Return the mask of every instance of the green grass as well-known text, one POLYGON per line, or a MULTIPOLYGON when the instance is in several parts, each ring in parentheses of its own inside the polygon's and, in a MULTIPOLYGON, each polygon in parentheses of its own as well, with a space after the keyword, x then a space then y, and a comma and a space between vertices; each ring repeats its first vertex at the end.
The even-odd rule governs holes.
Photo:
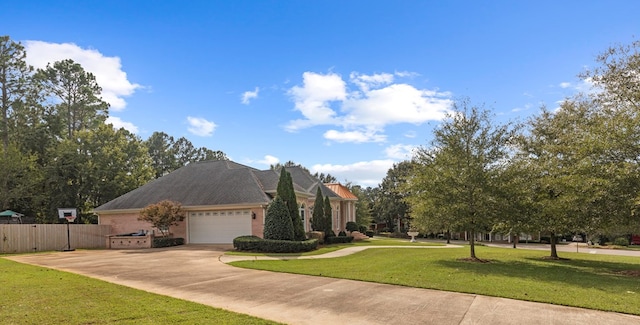
POLYGON ((340 244, 323 245, 318 249, 313 251, 300 253, 268 253, 248 252, 234 251, 226 252, 227 255, 252 256, 308 256, 324 254, 349 247, 358 246, 442 246, 445 244, 428 242, 418 242, 412 243, 407 239, 389 239, 385 238, 383 239, 373 238, 350 243, 340 244))
POLYGON ((19 263, 0 258, 0 316, 2 324, 179 324, 277 324, 277 323, 204 305, 168 297, 109 283, 79 275, 19 263))
POLYGON ((349 256, 332 259, 294 260, 278 261, 245 261, 230 263, 235 266, 265 270, 349 279, 458 292, 462 292, 572 306, 640 315, 640 277, 624 275, 620 271, 634 271, 640 273, 640 257, 630 257, 580 254, 560 252, 560 256, 571 260, 556 260, 542 259, 550 254, 544 251, 517 250, 508 248, 481 247, 476 247, 477 256, 491 263, 478 263, 459 260, 468 256, 470 248, 419 249, 385 248, 371 249, 349 256))

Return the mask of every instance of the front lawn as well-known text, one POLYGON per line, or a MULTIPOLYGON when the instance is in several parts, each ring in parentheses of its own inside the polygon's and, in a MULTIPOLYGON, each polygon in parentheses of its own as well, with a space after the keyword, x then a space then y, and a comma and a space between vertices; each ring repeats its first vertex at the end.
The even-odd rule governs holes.
POLYGON ((560 252, 561 257, 571 259, 558 261, 545 259, 549 252, 477 246, 476 251, 479 258, 490 260, 490 264, 459 260, 468 256, 469 248, 416 249, 386 248, 371 249, 342 258, 280 261, 242 261, 230 263, 235 266, 265 270, 359 280, 449 291, 470 293, 611 311, 640 315, 640 257, 630 257, 581 254, 560 252))
POLYGON ((150 293, 74 274, 15 262, 0 258, 0 281, 1 285, 0 306, 1 323, 6 324, 172 324, 178 323, 189 324, 277 324, 277 323, 204 305, 150 293))
POLYGON ((411 242, 407 239, 402 239, 375 238, 371 239, 367 239, 350 243, 346 243, 326 245, 322 245, 316 250, 308 252, 298 253, 263 253, 253 252, 233 251, 224 253, 230 255, 251 256, 307 256, 324 254, 349 247, 358 246, 442 246, 445 244, 429 242, 411 242))

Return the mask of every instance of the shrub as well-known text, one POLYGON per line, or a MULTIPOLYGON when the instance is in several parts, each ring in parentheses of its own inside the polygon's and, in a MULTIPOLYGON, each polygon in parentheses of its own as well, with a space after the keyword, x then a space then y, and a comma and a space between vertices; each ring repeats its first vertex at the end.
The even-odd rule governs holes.
MULTIPOLYGON (((540 243, 545 244, 550 244, 551 242, 551 237, 549 236, 541 236, 540 239, 540 243)), ((556 243, 561 243, 562 241, 562 236, 556 236, 556 243)))
POLYGON ((330 237, 335 237, 335 234, 333 230, 327 229, 324 233, 325 243, 326 241, 326 239, 330 237))
POLYGON ((334 236, 330 237, 326 237, 325 240, 325 244, 332 244, 345 243, 349 243, 353 241, 354 237, 352 236, 334 236))
POLYGON ((291 253, 304 252, 311 251, 317 249, 318 245, 318 241, 315 239, 309 239, 311 240, 299 241, 293 241, 271 240, 264 240, 262 244, 261 250, 262 252, 283 253, 291 253))
POLYGON ((391 238, 407 238, 408 236, 403 232, 392 232, 394 233, 390 233, 389 236, 391 238))
POLYGON ((365 231, 365 235, 371 238, 374 236, 374 231, 370 230, 366 230, 368 231, 365 231))
POLYGON ((307 237, 310 239, 317 239, 320 245, 324 243, 324 232, 320 231, 312 231, 307 233, 307 237))
POLYGON ((367 227, 363 225, 359 225, 359 232, 364 233, 369 230, 368 229, 367 227))
POLYGON ((619 237, 614 240, 613 244, 617 246, 628 246, 629 244, 629 240, 627 238, 623 237, 619 237))
POLYGON ((259 251, 260 246, 260 242, 264 240, 263 239, 259 237, 255 236, 242 236, 234 238, 233 243, 235 249, 243 251, 259 251))
POLYGON ((311 239, 303 241, 276 240, 264 239, 254 236, 242 236, 234 239, 233 243, 236 250, 270 253, 294 253, 310 251, 317 249, 318 243, 318 239, 311 239))
POLYGON ((153 248, 168 247, 182 245, 184 244, 184 238, 176 238, 162 237, 158 237, 153 239, 153 248))
POLYGON ((341 237, 347 236, 346 232, 344 231, 340 231, 338 235, 339 236, 343 236, 341 237))
POLYGON ((276 197, 267 209, 267 214, 265 219, 264 234, 265 239, 282 240, 294 240, 294 233, 293 224, 286 203, 278 195, 276 197))
POLYGON ((598 245, 605 246, 609 239, 608 237, 603 235, 599 235, 597 239, 597 241, 598 245))
POLYGON ((357 231, 359 230, 359 227, 357 223, 352 221, 350 221, 346 223, 346 230, 350 232, 357 231))

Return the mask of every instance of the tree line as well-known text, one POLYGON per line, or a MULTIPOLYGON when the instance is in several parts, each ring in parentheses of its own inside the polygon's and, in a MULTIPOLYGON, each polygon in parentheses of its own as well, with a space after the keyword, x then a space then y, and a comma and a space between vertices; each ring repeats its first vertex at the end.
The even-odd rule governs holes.
POLYGON ((155 132, 146 141, 123 128, 117 129, 105 122, 109 115, 109 104, 100 97, 101 89, 94 76, 77 63, 70 59, 49 63, 44 69, 35 69, 26 63, 27 54, 21 43, 13 41, 9 36, 0 36, 0 137, 2 142, 0 158, 0 208, 16 210, 36 222, 58 222, 57 208, 66 207, 78 208, 80 222, 96 222, 90 210, 144 184, 191 162, 213 159, 228 159, 224 153, 206 148, 195 148, 191 142, 183 137, 176 140, 163 132, 155 132))
POLYGON ((616 236, 640 232, 640 219, 637 213, 640 199, 640 40, 630 44, 612 47, 596 58, 597 66, 578 75, 592 83, 594 90, 565 99, 554 111, 542 106, 540 113, 521 123, 495 123, 489 110, 465 100, 458 102, 443 123, 434 130, 433 141, 417 150, 412 159, 394 165, 378 188, 371 189, 372 197, 369 202, 373 216, 379 220, 393 221, 399 218, 410 220, 411 225, 427 233, 468 232, 470 242, 470 258, 476 259, 474 242, 476 233, 500 232, 504 234, 541 233, 548 236, 551 244, 550 258, 558 258, 556 247, 558 235, 587 234, 593 239, 599 236, 616 236))

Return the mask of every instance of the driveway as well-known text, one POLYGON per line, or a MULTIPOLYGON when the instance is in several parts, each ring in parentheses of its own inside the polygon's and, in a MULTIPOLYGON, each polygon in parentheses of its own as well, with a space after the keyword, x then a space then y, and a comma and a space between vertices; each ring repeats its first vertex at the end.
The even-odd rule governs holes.
POLYGON ((236 268, 222 263, 220 258, 230 246, 188 245, 171 248, 136 250, 94 250, 25 255, 5 257, 12 260, 77 273, 106 281, 238 312, 290 324, 494 324, 640 324, 640 317, 621 314, 490 297, 329 278, 277 273, 236 268))

